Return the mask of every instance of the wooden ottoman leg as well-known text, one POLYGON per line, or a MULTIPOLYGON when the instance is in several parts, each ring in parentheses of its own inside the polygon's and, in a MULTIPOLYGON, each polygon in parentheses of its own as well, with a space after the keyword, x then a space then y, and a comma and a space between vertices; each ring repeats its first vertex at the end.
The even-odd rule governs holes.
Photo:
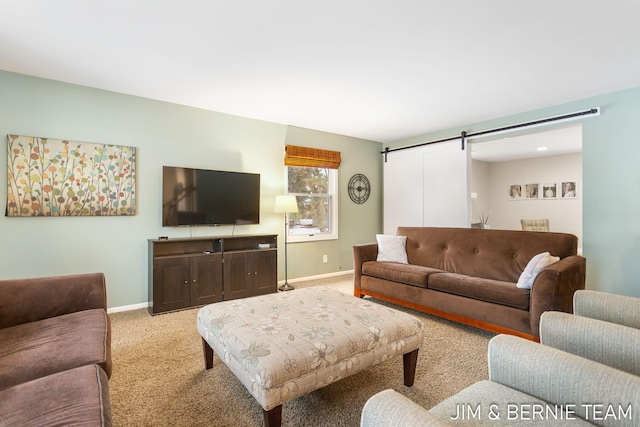
POLYGON ((203 352, 204 356, 205 368, 210 370, 213 366, 214 355, 214 351, 213 350, 205 340, 206 339, 202 338, 203 352))
POLYGON ((418 349, 403 355, 404 384, 404 386, 411 387, 414 383, 415 373, 417 365, 418 353, 418 349))
POLYGON ((280 405, 268 411, 263 410, 264 420, 264 427, 281 427, 282 405, 280 405))

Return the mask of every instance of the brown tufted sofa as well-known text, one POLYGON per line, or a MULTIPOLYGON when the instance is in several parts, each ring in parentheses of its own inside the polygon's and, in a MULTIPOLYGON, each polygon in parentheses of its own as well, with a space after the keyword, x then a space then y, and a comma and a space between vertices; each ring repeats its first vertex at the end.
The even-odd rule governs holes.
POLYGON ((546 311, 560 311, 572 313, 572 297, 576 290, 585 288, 586 259, 577 255, 577 236, 559 233, 460 228, 398 227, 396 235, 407 236, 406 247, 408 264, 376 261, 379 246, 375 243, 354 246, 354 295, 360 297, 367 295, 386 301, 497 333, 507 333, 538 341, 540 315, 546 311), (516 287, 517 280, 533 256, 543 252, 560 257, 560 261, 545 268, 538 274, 530 290, 516 287))
POLYGON ((112 372, 110 319, 106 311, 106 288, 104 275, 100 273, 24 279, 0 280, 0 426, 51 426, 56 425, 111 426, 111 419, 108 379, 112 372))

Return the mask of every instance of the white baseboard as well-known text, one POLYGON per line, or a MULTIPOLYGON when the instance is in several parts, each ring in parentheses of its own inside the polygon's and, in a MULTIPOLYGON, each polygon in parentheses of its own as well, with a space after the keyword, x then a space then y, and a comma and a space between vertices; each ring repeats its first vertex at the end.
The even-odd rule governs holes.
MULTIPOLYGON (((295 283, 326 278, 334 277, 343 275, 352 274, 354 270, 349 270, 347 271, 342 271, 324 274, 320 275, 303 277, 294 279, 289 279, 288 282, 291 283, 295 283)), ((140 303, 131 305, 108 308, 107 311, 109 313, 113 313, 134 310, 143 308, 147 308, 149 305, 148 301, 143 303, 140 303)), ((286 282, 283 280, 278 282, 278 285, 284 284, 286 282)))
MULTIPOLYGON (((353 274, 354 270, 350 270, 346 271, 342 271, 324 274, 314 276, 310 276, 286 280, 290 283, 294 283, 320 279, 333 277, 350 274, 353 274)), ((284 284, 286 282, 283 280, 278 281, 278 285, 284 284)))
POLYGON ((106 313, 113 313, 127 311, 139 309, 143 308, 147 308, 149 305, 150 304, 148 302, 140 303, 131 305, 108 308, 106 313))

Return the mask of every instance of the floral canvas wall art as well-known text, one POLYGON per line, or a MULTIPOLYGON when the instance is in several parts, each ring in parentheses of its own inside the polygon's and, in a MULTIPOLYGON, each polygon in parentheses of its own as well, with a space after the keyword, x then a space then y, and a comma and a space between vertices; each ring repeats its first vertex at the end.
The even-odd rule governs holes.
POLYGON ((136 151, 135 147, 120 146, 15 135, 8 135, 8 183, 6 216, 15 217, 42 216, 103 216, 136 215, 136 151))

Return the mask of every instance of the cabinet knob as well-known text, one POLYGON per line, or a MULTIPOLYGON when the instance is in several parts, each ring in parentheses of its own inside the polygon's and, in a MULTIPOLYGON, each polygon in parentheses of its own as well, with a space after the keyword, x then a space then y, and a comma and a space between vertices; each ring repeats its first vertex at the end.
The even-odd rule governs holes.
POLYGON ((192 282, 195 283, 196 283, 196 279, 193 279, 192 282))
POLYGON ((184 284, 188 284, 188 280, 186 280, 185 279, 184 284))

